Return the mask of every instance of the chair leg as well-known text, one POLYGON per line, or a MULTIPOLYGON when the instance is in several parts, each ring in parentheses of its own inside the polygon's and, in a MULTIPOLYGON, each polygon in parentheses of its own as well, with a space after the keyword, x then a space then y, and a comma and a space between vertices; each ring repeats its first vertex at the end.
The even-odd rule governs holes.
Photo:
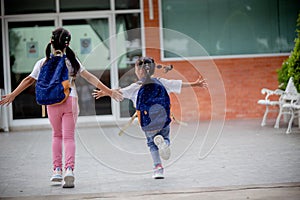
POLYGON ((261 126, 265 126, 266 124, 266 120, 269 110, 268 105, 266 105, 266 109, 261 123, 261 126))
POLYGON ((298 117, 298 127, 300 130, 300 110, 299 110, 297 115, 298 117))
POLYGON ((294 117, 298 119, 298 127, 300 130, 300 109, 296 109, 298 110, 295 110, 294 114, 295 112, 295 116, 294 117))
POLYGON ((294 113, 292 109, 291 110, 291 117, 289 121, 288 126, 286 133, 286 134, 290 134, 291 132, 291 128, 293 123, 294 117, 294 113))
POLYGON ((282 113, 282 107, 280 107, 279 112, 277 117, 276 122, 274 126, 274 128, 279 128, 279 125, 282 113))

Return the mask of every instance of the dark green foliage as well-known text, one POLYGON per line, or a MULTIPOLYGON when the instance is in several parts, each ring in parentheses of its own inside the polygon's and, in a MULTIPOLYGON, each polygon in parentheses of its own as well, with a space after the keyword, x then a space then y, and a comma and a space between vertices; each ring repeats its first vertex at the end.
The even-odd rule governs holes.
POLYGON ((287 85, 289 78, 292 77, 294 78, 294 83, 296 87, 298 92, 300 92, 300 13, 299 13, 297 21, 297 27, 296 31, 297 33, 297 37, 295 40, 295 46, 291 54, 283 63, 281 68, 277 70, 278 76, 278 81, 281 86, 281 89, 285 89, 287 85))

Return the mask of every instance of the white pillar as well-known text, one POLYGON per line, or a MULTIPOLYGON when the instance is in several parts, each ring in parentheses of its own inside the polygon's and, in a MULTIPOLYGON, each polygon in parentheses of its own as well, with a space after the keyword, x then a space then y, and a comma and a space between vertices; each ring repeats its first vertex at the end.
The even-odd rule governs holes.
MULTIPOLYGON (((3 105, 5 106, 0 106, 0 116, 1 114, 0 123, 0 129, 2 129, 6 132, 10 131, 9 130, 8 125, 7 107, 8 106, 3 105)), ((0 99, 1 101, 3 94, 4 96, 4 90, 0 88, 0 99)))

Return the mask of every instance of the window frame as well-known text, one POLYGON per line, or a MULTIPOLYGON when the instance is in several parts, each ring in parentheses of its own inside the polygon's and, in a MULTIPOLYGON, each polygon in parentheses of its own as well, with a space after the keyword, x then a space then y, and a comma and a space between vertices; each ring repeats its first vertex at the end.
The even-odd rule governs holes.
POLYGON ((162 61, 174 61, 193 60, 204 60, 215 59, 213 60, 222 59, 226 59, 243 58, 247 58, 266 57, 273 57, 284 56, 288 56, 291 54, 289 53, 266 53, 258 54, 260 53, 252 54, 244 54, 224 55, 204 56, 195 56, 179 57, 175 57, 169 58, 165 57, 164 52, 164 44, 163 23, 162 4, 162 0, 158 0, 159 14, 159 31, 160 39, 159 37, 161 49, 160 50, 160 57, 162 61))

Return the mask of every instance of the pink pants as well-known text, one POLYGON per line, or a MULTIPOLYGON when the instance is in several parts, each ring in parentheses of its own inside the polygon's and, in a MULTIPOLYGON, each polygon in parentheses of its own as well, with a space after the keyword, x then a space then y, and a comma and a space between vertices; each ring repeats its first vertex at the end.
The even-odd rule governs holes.
POLYGON ((65 161, 65 169, 70 167, 74 170, 75 158, 75 131, 76 123, 78 115, 78 102, 76 97, 69 97, 64 103, 56 105, 47 106, 48 117, 52 127, 52 149, 53 165, 54 169, 59 166, 62 170, 62 144, 64 145, 65 161))

